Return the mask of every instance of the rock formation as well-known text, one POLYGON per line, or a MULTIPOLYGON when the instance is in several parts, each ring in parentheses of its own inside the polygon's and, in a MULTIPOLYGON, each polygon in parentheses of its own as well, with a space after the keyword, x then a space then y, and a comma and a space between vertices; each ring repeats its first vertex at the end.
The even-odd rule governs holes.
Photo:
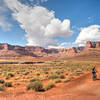
POLYGON ((73 55, 77 53, 78 53, 84 49, 84 47, 77 47, 65 48, 57 49, 49 48, 51 49, 46 49, 42 47, 36 46, 26 46, 24 47, 20 46, 10 45, 6 43, 1 43, 0 46, 0 53, 1 51, 0 56, 2 55, 6 56, 7 54, 7 57, 9 53, 10 56, 22 55, 20 56, 24 55, 31 56, 35 56, 35 57, 37 56, 42 57, 40 56, 54 55, 73 55))
POLYGON ((88 41, 86 44, 86 48, 100 48, 100 42, 94 42, 88 41))
POLYGON ((46 56, 51 57, 59 57, 57 56, 61 57, 70 56, 80 55, 87 52, 87 49, 90 53, 90 49, 93 49, 94 51, 94 48, 100 48, 100 42, 95 42, 87 41, 86 46, 87 47, 78 47, 62 48, 56 49, 52 48, 48 48, 48 49, 42 47, 36 46, 29 46, 21 47, 23 46, 12 45, 5 43, 0 43, 0 55, 1 59, 3 57, 9 57, 7 58, 12 57, 21 57, 25 56, 38 57, 48 57, 46 56))

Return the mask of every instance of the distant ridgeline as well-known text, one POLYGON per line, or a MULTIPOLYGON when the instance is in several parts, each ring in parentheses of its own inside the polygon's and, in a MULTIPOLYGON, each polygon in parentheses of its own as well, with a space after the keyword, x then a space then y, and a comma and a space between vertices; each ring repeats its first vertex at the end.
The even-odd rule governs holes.
POLYGON ((86 44, 86 48, 100 48, 100 41, 96 42, 94 42, 88 41, 86 44))
POLYGON ((48 48, 48 49, 42 47, 36 46, 29 46, 21 47, 23 46, 12 45, 5 43, 0 43, 0 57, 4 56, 3 57, 9 56, 8 57, 12 56, 16 56, 14 57, 19 56, 26 56, 39 57, 46 56, 51 55, 49 56, 53 55, 51 56, 58 55, 63 56, 61 55, 65 56, 66 55, 71 56, 75 55, 79 53, 81 53, 81 51, 82 51, 86 48, 100 48, 100 42, 93 42, 89 41, 86 43, 86 47, 81 46, 83 47, 71 47, 67 48, 69 47, 56 49, 52 48, 48 48))
POLYGON ((23 55, 30 56, 35 56, 33 57, 41 56, 39 57, 43 56, 54 55, 52 56, 57 55, 66 55, 64 54, 71 56, 69 55, 73 55, 76 54, 84 49, 84 47, 71 47, 67 48, 69 47, 56 49, 52 48, 48 48, 48 49, 42 47, 36 46, 29 46, 21 47, 23 46, 12 45, 5 43, 0 43, 0 56, 14 56, 19 55, 19 56, 23 55))

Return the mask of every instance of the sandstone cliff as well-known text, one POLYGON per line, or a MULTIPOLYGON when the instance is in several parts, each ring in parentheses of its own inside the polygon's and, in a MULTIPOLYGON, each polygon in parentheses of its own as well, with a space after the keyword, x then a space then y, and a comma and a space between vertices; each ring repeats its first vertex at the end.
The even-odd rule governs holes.
POLYGON ((42 47, 36 46, 26 46, 24 47, 20 46, 10 45, 6 43, 1 43, 0 46, 0 56, 22 56, 26 55, 27 56, 40 57, 50 55, 74 55, 80 52, 85 48, 83 47, 77 47, 65 48, 57 49, 49 48, 51 49, 46 49, 42 47))
POLYGON ((100 42, 94 42, 88 41, 86 44, 86 48, 100 48, 100 42))

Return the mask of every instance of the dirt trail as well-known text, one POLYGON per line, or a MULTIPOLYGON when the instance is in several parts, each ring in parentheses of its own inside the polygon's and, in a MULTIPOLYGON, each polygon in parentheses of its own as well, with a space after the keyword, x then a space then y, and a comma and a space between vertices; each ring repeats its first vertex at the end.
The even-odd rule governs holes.
POLYGON ((28 93, 12 94, 6 95, 6 98, 3 93, 3 95, 0 95, 0 100, 23 100, 21 99, 26 100, 100 100, 100 78, 99 80, 100 76, 100 68, 97 68, 98 74, 97 72, 98 79, 96 81, 92 81, 91 76, 92 78, 91 73, 84 74, 78 78, 70 82, 65 84, 66 83, 60 83, 58 87, 57 85, 57 87, 50 90, 44 93, 28 93))

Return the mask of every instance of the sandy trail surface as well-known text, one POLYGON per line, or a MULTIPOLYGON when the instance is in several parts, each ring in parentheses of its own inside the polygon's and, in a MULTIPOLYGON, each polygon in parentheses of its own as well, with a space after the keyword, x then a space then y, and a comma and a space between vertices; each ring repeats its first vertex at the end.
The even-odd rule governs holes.
POLYGON ((92 78, 92 76, 91 72, 87 73, 84 74, 77 78, 72 80, 71 82, 65 83, 59 83, 59 85, 56 85, 58 86, 48 91, 40 93, 28 92, 21 92, 17 93, 13 92, 14 93, 10 92, 12 93, 3 92, 5 93, 0 93, 0 100, 100 100, 100 78, 99 80, 100 76, 100 68, 97 68, 97 74, 98 78, 97 76, 98 79, 96 81, 92 81, 91 76, 92 78))

